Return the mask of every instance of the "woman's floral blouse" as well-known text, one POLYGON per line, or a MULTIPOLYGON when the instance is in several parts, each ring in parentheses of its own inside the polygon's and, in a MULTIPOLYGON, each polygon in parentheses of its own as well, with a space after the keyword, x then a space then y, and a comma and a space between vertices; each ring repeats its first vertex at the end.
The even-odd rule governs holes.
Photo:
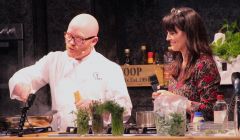
POLYGON ((204 55, 202 55, 197 61, 194 67, 194 70, 190 78, 185 83, 178 81, 173 78, 170 78, 168 88, 168 90, 176 94, 181 95, 186 97, 191 101, 195 101, 192 103, 196 103, 198 107, 195 111, 200 111, 203 113, 204 119, 209 121, 214 119, 213 118, 213 106, 216 101, 217 93, 218 95, 218 90, 220 83, 220 75, 218 71, 217 67, 212 57, 204 55))

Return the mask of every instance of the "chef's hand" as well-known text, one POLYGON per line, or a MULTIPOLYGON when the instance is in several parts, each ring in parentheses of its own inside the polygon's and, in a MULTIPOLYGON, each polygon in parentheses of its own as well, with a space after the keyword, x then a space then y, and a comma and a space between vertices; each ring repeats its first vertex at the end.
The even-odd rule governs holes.
POLYGON ((20 84, 16 84, 13 90, 12 94, 18 96, 21 101, 26 102, 29 95, 31 91, 31 86, 27 84, 19 83, 20 84))
POLYGON ((83 108, 88 109, 89 109, 90 104, 91 106, 92 100, 88 99, 84 99, 86 100, 81 100, 77 102, 75 102, 76 108, 79 109, 85 109, 83 108))

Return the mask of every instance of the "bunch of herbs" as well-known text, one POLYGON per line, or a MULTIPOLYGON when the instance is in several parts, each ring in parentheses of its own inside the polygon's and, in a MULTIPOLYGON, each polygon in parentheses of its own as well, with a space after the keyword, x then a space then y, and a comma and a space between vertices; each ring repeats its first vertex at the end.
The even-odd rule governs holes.
POLYGON ((88 124, 90 119, 88 110, 85 108, 83 109, 78 109, 77 112, 73 112, 77 117, 75 121, 75 125, 77 126, 77 133, 81 135, 83 135, 88 134, 89 130, 89 126, 88 124))
POLYGON ((124 131, 123 122, 123 116, 124 108, 122 107, 114 101, 106 101, 103 105, 104 111, 108 111, 107 112, 111 113, 112 119, 112 135, 116 136, 121 135, 122 135, 124 131))
POLYGON ((225 34, 225 38, 224 42, 222 39, 224 38, 221 38, 215 41, 211 44, 210 45, 213 51, 213 54, 220 57, 222 59, 230 63, 231 63, 231 59, 229 58, 236 58, 240 53, 240 30, 238 26, 237 21, 234 22, 230 24, 229 24, 226 20, 220 30, 222 32, 225 34))

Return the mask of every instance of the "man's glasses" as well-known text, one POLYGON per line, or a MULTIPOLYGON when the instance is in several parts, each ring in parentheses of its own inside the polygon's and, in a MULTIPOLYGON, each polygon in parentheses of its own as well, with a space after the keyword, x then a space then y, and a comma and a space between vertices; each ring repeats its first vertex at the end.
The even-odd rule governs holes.
POLYGON ((74 40, 74 41, 77 45, 81 45, 85 42, 83 41, 89 40, 97 36, 93 36, 86 38, 85 38, 78 36, 74 36, 70 33, 66 32, 64 32, 64 36, 66 41, 69 42, 73 40, 74 40))

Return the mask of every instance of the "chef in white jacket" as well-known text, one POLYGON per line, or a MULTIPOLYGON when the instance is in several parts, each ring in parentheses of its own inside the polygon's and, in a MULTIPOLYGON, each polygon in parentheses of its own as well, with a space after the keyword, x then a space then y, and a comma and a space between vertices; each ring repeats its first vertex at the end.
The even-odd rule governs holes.
POLYGON ((98 36, 99 26, 97 20, 92 16, 88 14, 79 14, 70 21, 67 31, 64 34, 66 46, 66 51, 51 52, 42 58, 33 65, 29 66, 18 71, 10 78, 9 85, 10 95, 11 99, 17 99, 25 102, 30 93, 34 93, 46 84, 50 84, 52 103, 52 109, 59 111, 54 117, 52 124, 53 129, 57 131, 65 131, 68 126, 74 126, 75 115, 70 113, 77 110, 75 108, 87 107, 92 100, 99 100, 103 101, 108 100, 114 100, 125 108, 124 117, 124 121, 127 121, 131 114, 132 104, 127 89, 122 70, 120 66, 109 60, 99 53, 95 51, 94 47, 98 41, 98 36), (76 103, 74 97, 74 93, 78 91, 82 99, 76 103))

